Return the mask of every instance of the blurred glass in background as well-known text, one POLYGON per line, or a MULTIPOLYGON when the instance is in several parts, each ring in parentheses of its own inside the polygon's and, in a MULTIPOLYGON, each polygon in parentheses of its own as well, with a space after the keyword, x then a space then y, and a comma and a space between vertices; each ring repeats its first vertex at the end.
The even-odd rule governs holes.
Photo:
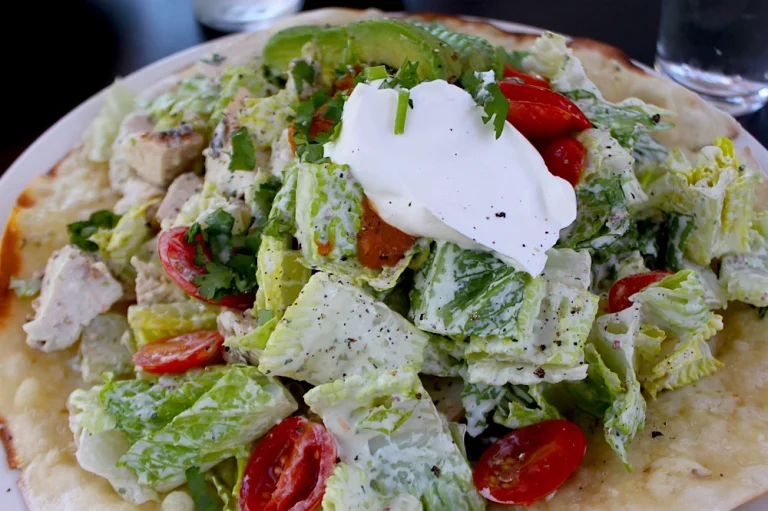
POLYGON ((655 64, 657 69, 688 88, 698 93, 716 106, 734 115, 741 115, 755 111, 763 106, 768 100, 768 0, 662 0, 661 17, 655 64))
POLYGON ((214 29, 227 32, 260 30, 268 27, 280 18, 298 12, 303 4, 303 0, 193 0, 194 9, 197 19, 203 24, 214 29))

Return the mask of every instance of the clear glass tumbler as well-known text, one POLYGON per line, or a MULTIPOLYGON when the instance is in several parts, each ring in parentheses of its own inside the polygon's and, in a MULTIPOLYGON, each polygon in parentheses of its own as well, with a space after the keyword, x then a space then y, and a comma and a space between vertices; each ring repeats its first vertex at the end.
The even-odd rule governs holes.
POLYGON ((303 5, 303 0, 194 0, 193 3, 196 16, 201 23, 217 30, 227 32, 260 30, 269 26, 281 17, 298 12, 303 5))
POLYGON ((661 18, 655 65, 657 69, 686 87, 696 92, 718 107, 734 115, 741 115, 758 110, 768 101, 768 0, 662 0, 661 18))

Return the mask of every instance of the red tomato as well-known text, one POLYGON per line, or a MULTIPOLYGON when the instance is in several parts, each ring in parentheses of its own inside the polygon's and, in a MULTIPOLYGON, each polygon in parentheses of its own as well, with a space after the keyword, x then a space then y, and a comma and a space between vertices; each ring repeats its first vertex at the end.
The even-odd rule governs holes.
MULTIPOLYGON (((189 228, 185 226, 180 226, 162 232, 158 240, 158 254, 162 265, 169 277, 182 289, 189 294, 202 301, 244 311, 253 305, 254 295, 250 293, 242 293, 223 297, 218 301, 204 298, 199 295, 198 288, 194 283, 194 278, 207 272, 206 268, 195 264, 195 245, 187 242, 185 238, 189 228)), ((209 250, 204 250, 204 254, 207 261, 212 260, 209 250)), ((197 240, 202 242, 202 236, 197 240)))
POLYGON ((651 271, 625 277, 615 282, 610 290, 608 300, 609 312, 614 313, 629 308, 632 304, 629 298, 649 285, 662 280, 675 272, 661 270, 659 271, 651 271))
MULTIPOLYGON (((501 81, 499 86, 503 94, 512 102, 529 102, 553 106, 572 114, 566 129, 576 132, 582 131, 591 127, 591 123, 575 103, 563 95, 556 92, 548 88, 531 85, 514 81, 501 81)), ((561 133, 554 133, 553 136, 561 133)))
POLYGON ((576 469, 585 455, 586 449, 586 440, 581 430, 573 423, 562 419, 546 421, 514 430, 496 442, 484 452, 474 469, 473 478, 475 486, 482 495, 491 501, 504 504, 529 505, 551 493, 561 486, 576 469))
POLYGON ((243 476, 239 499, 239 511, 310 511, 319 509, 325 489, 326 482, 332 471, 337 457, 335 443, 323 425, 309 421, 302 417, 289 417, 273 428, 254 449, 243 476))
POLYGON ((190 369, 207 365, 221 361, 221 349, 224 340, 220 333, 215 331, 203 331, 181 335, 160 340, 141 346, 133 356, 133 363, 147 372, 155 374, 176 374, 183 373, 190 369))
POLYGON ((503 74, 504 78, 515 78, 521 80, 525 83, 530 85, 542 87, 549 88, 549 80, 542 78, 535 77, 525 73, 517 70, 510 65, 505 63, 503 74))
POLYGON ((568 137, 555 140, 549 144, 542 154, 544 160, 550 173, 566 180, 575 187, 584 169, 586 152, 582 144, 578 140, 568 137))
POLYGON ((567 132, 573 116, 567 111, 555 106, 540 103, 517 101, 511 101, 507 115, 507 120, 528 139, 552 138, 567 132))

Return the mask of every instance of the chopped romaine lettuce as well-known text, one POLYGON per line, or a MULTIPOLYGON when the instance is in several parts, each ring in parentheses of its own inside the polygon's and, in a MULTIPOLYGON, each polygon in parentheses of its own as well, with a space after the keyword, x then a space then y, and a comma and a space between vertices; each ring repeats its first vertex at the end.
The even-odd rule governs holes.
POLYGON ((225 69, 219 81, 220 90, 214 104, 210 118, 209 124, 212 128, 220 121, 224 114, 224 111, 241 88, 246 90, 249 97, 258 98, 268 96, 276 92, 276 88, 266 78, 262 68, 258 67, 244 66, 232 66, 225 69))
POLYGON ((157 132, 174 128, 183 123, 187 124, 204 133, 209 133, 208 122, 219 95, 219 87, 212 79, 202 75, 197 75, 183 79, 170 90, 157 97, 146 106, 147 112, 157 121, 154 128, 157 132))
POLYGON ((542 278, 586 290, 590 289, 591 281, 591 258, 589 252, 585 250, 581 250, 577 251, 565 248, 561 249, 554 248, 547 251, 547 259, 545 267, 542 274, 542 278))
POLYGON ((113 380, 104 385, 100 396, 105 408, 116 421, 116 427, 125 433, 130 441, 134 442, 143 437, 164 427, 177 415, 189 408, 219 380, 227 370, 224 366, 214 366, 208 369, 191 371, 179 376, 164 376, 157 381, 147 380, 113 380))
POLYGON ((302 290, 297 299, 287 310, 275 329, 259 359, 259 369, 266 374, 285 376, 318 384, 330 382, 348 375, 386 368, 394 370, 399 367, 410 366, 418 370, 422 366, 424 349, 429 337, 406 320, 358 288, 337 277, 323 273, 316 273, 302 290))
POLYGON ((359 262, 357 243, 364 209, 362 188, 354 179, 348 166, 327 163, 319 164, 303 163, 298 166, 295 204, 296 210, 297 238, 301 245, 304 262, 311 267, 346 277, 358 284, 365 283, 378 290, 390 289, 395 286, 401 274, 408 266, 414 255, 426 249, 426 242, 420 239, 396 265, 375 269, 366 268, 359 262))
POLYGON ((300 251, 291 249, 291 238, 280 239, 271 237, 263 237, 257 259, 257 279, 263 298, 263 304, 258 308, 271 311, 275 317, 281 318, 287 307, 295 301, 301 290, 308 281, 311 274, 310 270, 300 264, 299 259, 301 255, 300 251))
POLYGON ((446 377, 454 377, 459 376, 465 365, 464 354, 467 344, 466 340, 459 340, 434 334, 429 334, 429 340, 424 350, 424 362, 420 373, 437 376, 446 377))
POLYGON ((562 418, 556 407, 549 403, 544 394, 544 385, 540 385, 522 386, 508 385, 496 410, 493 417, 494 422, 512 429, 516 429, 547 420, 562 418))
POLYGON ((497 386, 482 384, 474 384, 469 382, 465 382, 461 395, 462 405, 465 411, 465 415, 467 422, 467 432, 470 436, 475 437, 481 434, 488 427, 487 418, 489 414, 499 407, 507 391, 506 386, 497 386))
POLYGON ((530 385, 545 382, 555 383, 565 380, 577 380, 585 377, 587 369, 583 362, 583 348, 597 312, 598 297, 581 288, 574 287, 555 281, 543 279, 543 299, 538 309, 532 332, 525 337, 517 338, 472 336, 466 352, 468 363, 468 380, 473 383, 481 383, 498 386, 507 383, 530 385))
POLYGON ((645 187, 651 199, 648 204, 666 212, 687 215, 693 218, 694 225, 685 245, 685 257, 698 264, 709 265, 712 259, 727 254, 745 253, 749 248, 749 228, 754 216, 755 185, 761 180, 761 174, 741 165, 734 153, 733 142, 720 136, 714 144, 701 150, 693 166, 681 152, 676 152, 662 165, 664 172, 659 172, 645 187))
POLYGON ((718 277, 709 265, 700 265, 683 258, 681 265, 681 269, 685 269, 692 270, 700 284, 704 290, 704 299, 707 306, 710 310, 726 309, 728 298, 727 286, 724 281, 724 277, 728 272, 727 266, 730 256, 726 256, 722 259, 720 270, 721 276, 719 280, 718 277), (726 267, 725 274, 722 270, 726 267))
POLYGON ((297 409, 297 404, 287 390, 275 380, 265 376, 252 366, 230 365, 211 388, 190 407, 178 414, 166 426, 136 441, 120 459, 118 465, 127 467, 137 475, 140 483, 160 491, 167 491, 185 482, 185 471, 193 466, 205 471, 225 459, 246 453, 250 443, 297 409))
POLYGON ((390 509, 457 510, 483 510, 486 504, 473 485, 471 468, 452 438, 450 429, 435 408, 414 370, 402 369, 394 371, 383 371, 364 376, 356 375, 314 388, 305 395, 305 401, 323 420, 326 427, 337 442, 339 459, 349 469, 339 469, 335 474, 330 494, 325 494, 330 506, 348 510, 347 499, 359 509, 382 509, 380 501, 391 507, 394 498, 398 504, 390 509))
POLYGON ((108 372, 118 376, 129 374, 133 372, 132 355, 127 345, 123 340, 123 335, 130 335, 129 325, 123 314, 113 313, 107 313, 97 316, 85 326, 81 335, 80 350, 80 367, 84 382, 89 383, 97 383, 102 381, 102 374, 108 372))
POLYGON ((295 162, 291 162, 285 169, 283 173, 283 183, 276 195, 271 208, 264 231, 264 235, 281 238, 287 235, 296 235, 296 190, 299 168, 299 164, 295 162))
POLYGON ((133 305, 129 307, 127 317, 134 334, 138 346, 146 344, 164 338, 202 330, 211 330, 216 328, 216 319, 220 308, 197 301, 189 300, 184 302, 149 305, 133 305))
POLYGON ((158 501, 158 494, 153 490, 140 484, 136 476, 126 468, 117 466, 118 459, 129 449, 129 442, 125 435, 115 427, 115 420, 103 407, 99 398, 101 387, 97 386, 87 390, 77 389, 70 395, 67 405, 70 414, 69 425, 74 436, 76 448, 75 456, 81 468, 106 479, 120 496, 132 504, 139 505, 149 501, 158 501))
POLYGON ((135 102, 135 93, 117 79, 108 90, 105 97, 104 102, 98 115, 90 124, 85 134, 85 153, 90 161, 104 163, 109 161, 112 155, 112 146, 119 133, 122 120, 133 110, 135 102))
POLYGON ((626 201, 630 209, 637 208, 647 201, 648 197, 643 190, 633 170, 634 162, 633 156, 625 149, 608 132, 595 129, 589 129, 580 133, 577 137, 587 151, 584 171, 580 179, 581 183, 597 177, 604 178, 619 177, 626 201))
POLYGON ((463 249, 451 243, 437 241, 425 265, 416 273, 414 290, 411 295, 411 318, 420 329, 444 335, 506 336, 520 338, 529 338, 542 298, 544 287, 540 279, 534 279, 524 272, 518 271, 489 253, 463 249))
POLYGON ((251 223, 252 215, 252 209, 242 200, 226 196, 219 192, 213 183, 206 182, 201 193, 192 196, 182 207, 174 221, 170 223, 164 222, 163 229, 179 226, 189 226, 197 222, 204 230, 207 226, 206 219, 213 213, 220 210, 232 216, 234 220, 232 232, 236 234, 245 232, 251 223))
POLYGON ((262 98, 245 97, 243 108, 237 112, 237 120, 240 125, 246 128, 252 139, 256 150, 261 151, 267 150, 280 136, 283 130, 288 127, 290 120, 295 114, 295 110, 298 105, 298 99, 295 93, 288 90, 283 90, 271 96, 262 98))
POLYGON ((750 236, 750 243, 749 252, 742 254, 731 254, 722 258, 720 270, 720 285, 726 289, 728 300, 740 301, 759 307, 768 306, 768 211, 763 211, 756 216, 750 236))
POLYGON ((152 234, 147 216, 147 210, 155 204, 152 202, 132 206, 120 219, 113 229, 100 229, 89 239, 98 245, 100 255, 105 259, 112 274, 116 276, 126 283, 132 283, 136 277, 136 271, 130 262, 132 257, 139 253, 152 234))
POLYGON ((596 177, 581 183, 576 187, 577 209, 577 216, 575 222, 561 231, 558 247, 578 249, 588 249, 594 256, 597 252, 603 257, 615 251, 621 244, 617 243, 631 228, 631 220, 620 176, 611 177, 596 177))

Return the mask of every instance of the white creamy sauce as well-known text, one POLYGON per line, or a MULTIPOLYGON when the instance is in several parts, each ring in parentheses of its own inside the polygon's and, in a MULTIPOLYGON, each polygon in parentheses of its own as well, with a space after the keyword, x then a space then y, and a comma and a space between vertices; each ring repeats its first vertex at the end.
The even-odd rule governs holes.
POLYGON ((404 134, 394 135, 398 91, 378 88, 379 83, 358 84, 344 107, 341 133, 336 141, 325 146, 325 155, 336 163, 347 164, 384 221, 412 235, 453 242, 463 247, 493 252, 503 260, 535 276, 540 274, 546 262, 546 251, 554 245, 561 229, 572 223, 576 216, 576 195, 568 182, 550 174, 537 150, 510 124, 506 123, 500 139, 496 140, 492 124, 482 123, 484 112, 467 92, 442 80, 419 84, 409 92, 413 107, 407 110, 404 134))

